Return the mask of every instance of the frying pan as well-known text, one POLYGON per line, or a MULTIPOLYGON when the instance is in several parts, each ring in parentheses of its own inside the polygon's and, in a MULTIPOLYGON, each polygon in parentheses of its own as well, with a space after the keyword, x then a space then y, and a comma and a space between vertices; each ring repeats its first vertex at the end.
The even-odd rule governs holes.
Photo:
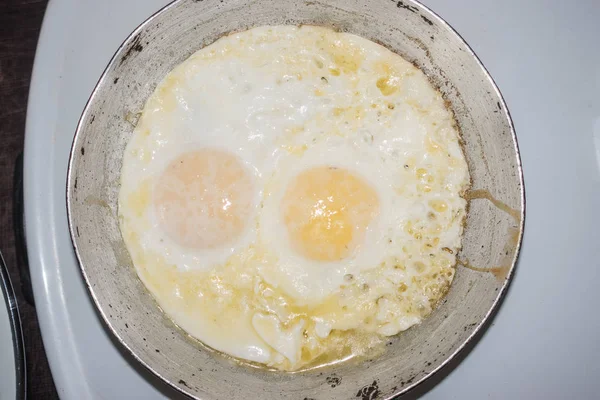
POLYGON ((94 90, 83 112, 75 134, 68 171, 67 202, 70 233, 82 273, 94 302, 108 329, 125 349, 144 366, 171 386, 195 399, 389 399, 405 393, 437 372, 474 338, 499 304, 513 275, 523 233, 525 206, 523 179, 516 137, 507 107, 493 81, 474 53, 456 32, 438 16, 416 1, 362 0, 293 1, 289 0, 177 0, 153 15, 135 30, 117 50, 94 90), (138 114, 156 86, 168 72, 196 51, 228 33, 262 25, 315 24, 353 33, 383 44, 422 69, 443 95, 452 109, 461 132, 472 181, 463 244, 453 285, 440 306, 422 323, 392 338, 381 356, 360 363, 348 362, 325 368, 295 373, 275 372, 241 365, 193 340, 165 316, 137 276, 119 230, 117 207, 121 165, 125 147, 133 132, 138 114))

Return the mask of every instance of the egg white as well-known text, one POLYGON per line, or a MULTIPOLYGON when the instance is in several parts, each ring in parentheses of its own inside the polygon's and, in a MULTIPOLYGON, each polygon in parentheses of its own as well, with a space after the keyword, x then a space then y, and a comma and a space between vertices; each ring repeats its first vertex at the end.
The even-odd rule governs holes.
POLYGON ((119 204, 120 228, 138 274, 165 312, 182 328, 209 346, 236 357, 285 370, 301 369, 323 354, 339 354, 351 344, 353 355, 362 353, 381 337, 404 331, 427 316, 450 285, 459 248, 466 203, 461 196, 470 179, 451 112, 420 70, 380 45, 354 35, 312 26, 259 27, 224 37, 197 52, 166 76, 147 102, 123 158, 119 204), (218 148, 236 155, 252 176, 255 188, 250 221, 241 237, 220 248, 208 250, 183 249, 167 237, 158 224, 152 203, 154 183, 169 163, 183 153, 200 148, 218 148), (368 226, 364 240, 346 260, 328 263, 310 261, 294 252, 281 219, 281 197, 292 178, 306 169, 324 165, 340 167, 358 175, 374 188, 380 201, 380 213, 368 226))
POLYGON ((393 188, 394 176, 383 164, 373 159, 372 151, 365 151, 364 146, 355 146, 336 136, 308 149, 302 156, 291 156, 280 161, 280 170, 274 173, 271 180, 267 185, 268 192, 264 194, 263 202, 264 206, 260 215, 259 226, 262 244, 277 256, 278 262, 261 266, 259 272, 265 282, 282 289, 299 304, 317 304, 326 297, 339 290, 346 275, 357 275, 363 270, 376 268, 388 254, 389 238, 392 231, 399 228, 409 203, 394 194, 393 188), (309 260, 294 251, 280 210, 285 190, 294 177, 304 170, 324 165, 344 169, 362 178, 373 186, 380 202, 378 216, 367 226, 364 238, 355 250, 349 257, 339 261, 325 262, 309 260))

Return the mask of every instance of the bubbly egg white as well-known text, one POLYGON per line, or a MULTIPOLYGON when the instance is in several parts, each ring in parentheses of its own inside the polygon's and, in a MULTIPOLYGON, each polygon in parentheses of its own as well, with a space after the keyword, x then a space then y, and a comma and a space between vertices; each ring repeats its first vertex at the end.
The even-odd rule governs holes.
POLYGON ((460 248, 466 201, 460 196, 469 185, 469 176, 452 113, 421 71, 397 55, 375 43, 353 35, 313 26, 261 27, 226 36, 192 55, 165 77, 148 100, 124 155, 119 200, 120 229, 139 276, 163 309, 182 328, 208 346, 233 356, 287 371, 364 353, 382 338, 406 330, 427 316, 446 292, 454 276, 455 254, 460 248), (157 180, 174 159, 195 149, 218 149, 235 155, 252 180, 251 209, 243 232, 225 245, 212 248, 190 248, 181 245, 162 229, 153 204, 157 180), (328 262, 312 260, 295 251, 283 218, 282 203, 287 186, 302 172, 320 166, 343 169, 365 181, 377 197, 377 212, 365 229, 364 236, 346 258, 328 262))

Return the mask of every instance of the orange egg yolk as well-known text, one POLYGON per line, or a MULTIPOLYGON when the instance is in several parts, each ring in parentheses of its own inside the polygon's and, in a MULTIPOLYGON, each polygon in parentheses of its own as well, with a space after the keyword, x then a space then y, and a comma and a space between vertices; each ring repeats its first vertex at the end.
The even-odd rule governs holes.
POLYGON ((218 149, 202 149, 183 154, 170 163, 156 182, 153 199, 160 225, 172 240, 185 247, 199 249, 207 249, 216 248, 231 243, 243 233, 250 217, 254 195, 253 179, 235 155, 218 149))
POLYGON ((326 262, 342 260, 352 254, 356 248, 362 243, 366 229, 379 212, 379 200, 376 192, 364 179, 347 170, 328 166, 321 166, 304 171, 297 176, 287 188, 282 203, 283 217, 292 246, 296 252, 309 259, 326 262))

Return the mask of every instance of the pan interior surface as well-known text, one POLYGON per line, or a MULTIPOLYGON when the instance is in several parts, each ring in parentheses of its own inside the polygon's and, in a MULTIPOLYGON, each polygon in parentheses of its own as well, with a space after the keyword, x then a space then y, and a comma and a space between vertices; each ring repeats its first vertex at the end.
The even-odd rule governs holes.
POLYGON ((108 327, 125 347, 144 365, 171 385, 196 399, 248 398, 281 399, 315 398, 319 399, 388 398, 406 391, 440 368, 471 338, 498 304, 512 275, 521 241, 525 205, 521 169, 513 128, 507 109, 495 85, 470 49, 452 29, 434 14, 416 2, 335 0, 324 2, 298 2, 272 0, 203 2, 181 0, 171 4, 141 25, 119 49, 98 84, 80 120, 72 150, 67 187, 69 224, 77 256, 91 294, 108 327), (122 156, 145 102, 165 75, 196 51, 228 33, 263 25, 318 24, 353 33, 382 44, 419 67, 442 93, 453 111, 464 141, 464 149, 473 186, 467 194, 469 205, 459 265, 450 291, 438 308, 422 323, 391 339, 380 357, 360 363, 349 362, 295 374, 281 373, 243 366, 204 347, 176 327, 161 311, 138 277, 120 234, 117 207, 122 156))

